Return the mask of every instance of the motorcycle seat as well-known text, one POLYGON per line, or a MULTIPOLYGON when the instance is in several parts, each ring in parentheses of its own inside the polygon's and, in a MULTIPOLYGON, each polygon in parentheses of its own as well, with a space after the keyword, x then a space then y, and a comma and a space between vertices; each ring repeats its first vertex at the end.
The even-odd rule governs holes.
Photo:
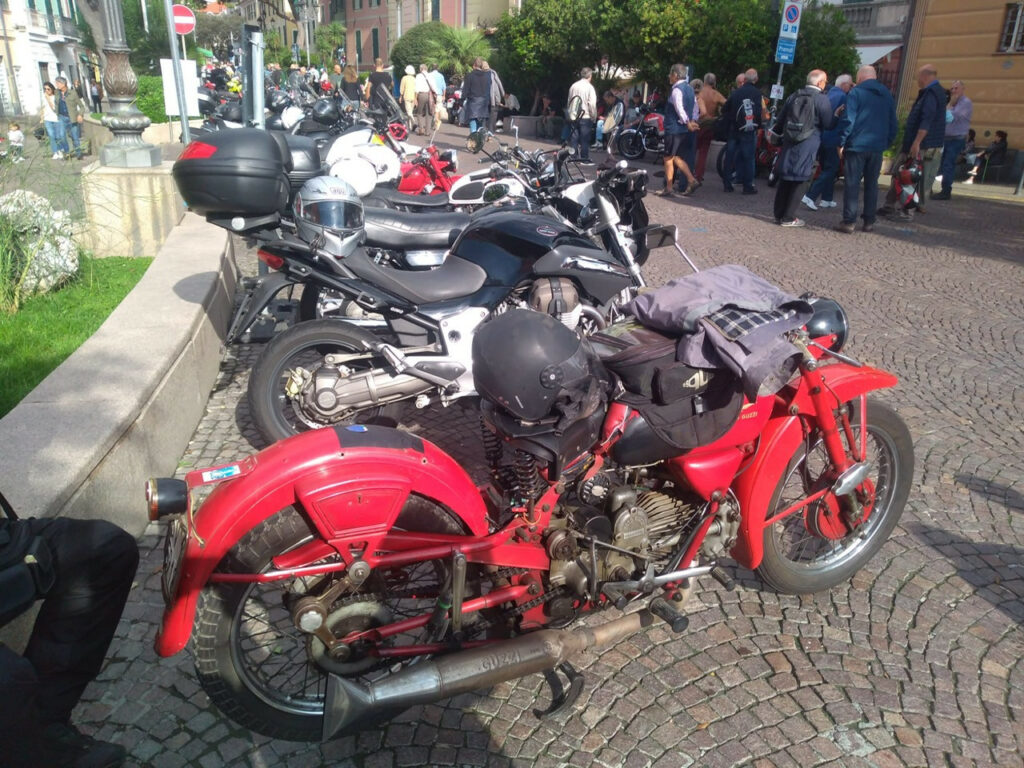
POLYGON ((370 197, 395 205, 408 206, 419 208, 443 208, 449 206, 450 202, 448 194, 443 192, 429 195, 414 195, 403 193, 387 187, 376 187, 371 194, 370 197))
POLYGON ((385 208, 364 208, 364 221, 367 245, 383 248, 403 250, 424 249, 445 249, 454 243, 459 234, 470 222, 469 214, 458 213, 438 213, 427 216, 422 213, 412 213, 385 208))
POLYGON ((408 271, 379 266, 372 261, 363 249, 359 248, 345 259, 344 264, 358 277, 374 284, 394 294, 417 304, 429 304, 459 298, 473 294, 482 287, 488 274, 476 264, 454 256, 449 256, 439 268, 428 271, 408 271))

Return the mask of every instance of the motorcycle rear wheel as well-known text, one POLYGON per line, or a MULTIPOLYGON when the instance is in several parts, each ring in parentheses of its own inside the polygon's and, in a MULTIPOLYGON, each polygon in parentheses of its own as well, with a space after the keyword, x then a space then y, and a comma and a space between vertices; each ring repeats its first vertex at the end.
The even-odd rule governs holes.
MULTIPOLYGON (((757 570, 760 577, 779 592, 790 594, 804 594, 822 591, 848 580, 877 553, 898 523, 909 495, 914 465, 913 445, 909 430, 893 409, 875 400, 867 399, 867 461, 873 466, 869 478, 874 490, 873 506, 869 517, 858 530, 838 540, 831 540, 811 532, 805 515, 816 515, 820 502, 812 503, 802 512, 795 512, 765 529, 763 561, 757 570)), ((816 428, 807 442, 801 444, 791 459, 770 503, 766 517, 770 518, 806 497, 818 481, 827 465, 827 457, 820 433, 816 428)), ((850 419, 855 435, 859 438, 859 411, 853 407, 850 419)))
MULTIPOLYGON (((200 594, 192 640, 197 675, 202 686, 221 712, 242 726, 272 738, 312 742, 321 740, 327 676, 320 662, 323 647, 317 639, 296 629, 285 601, 286 593, 296 594, 319 586, 313 578, 309 583, 291 580, 256 583, 209 583, 200 594)), ((328 621, 334 632, 357 631, 401 618, 430 611, 448 574, 448 559, 413 564, 371 576, 360 595, 348 595, 334 603, 328 621), (414 591, 417 597, 402 595, 414 591)), ((287 507, 249 531, 218 564, 217 572, 260 573, 273 569, 272 559, 311 540, 315 534, 306 519, 293 507, 287 507)), ((409 496, 394 526, 400 530, 458 535, 467 533, 459 521, 448 511, 421 496, 409 496)), ((367 656, 345 663, 335 662, 335 671, 345 677, 367 681, 387 676, 415 660, 411 659, 389 665, 367 656)), ((426 628, 393 638, 399 644, 413 644, 426 641, 426 628)))
MULTIPOLYGON (((304 413, 284 390, 291 371, 297 366, 314 370, 322 365, 324 355, 331 352, 356 353, 365 350, 364 343, 376 340, 373 335, 339 321, 324 319, 300 323, 275 336, 267 345, 251 371, 247 395, 251 415, 256 426, 269 443, 315 428, 356 423, 374 423, 396 426, 402 410, 402 402, 362 409, 331 422, 317 422, 312 414, 304 413)), ((374 357, 367 370, 386 366, 385 360, 374 357)))
POLYGON ((621 156, 628 160, 636 160, 642 158, 647 150, 642 135, 636 129, 632 129, 621 132, 617 139, 618 150, 621 156))

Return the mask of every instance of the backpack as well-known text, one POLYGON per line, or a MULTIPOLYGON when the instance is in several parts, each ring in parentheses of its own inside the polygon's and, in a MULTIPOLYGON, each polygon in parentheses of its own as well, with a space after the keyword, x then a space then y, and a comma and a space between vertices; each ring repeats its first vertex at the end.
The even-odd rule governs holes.
POLYGON ((757 129, 755 108, 752 100, 746 97, 741 103, 736 113, 735 121, 738 131, 743 132, 752 132, 757 129))
POLYGON ((814 100, 812 94, 798 93, 793 96, 788 108, 783 134, 784 143, 791 145, 800 143, 812 136, 816 128, 816 118, 814 100))
POLYGON ((570 122, 576 122, 580 120, 583 114, 583 106, 581 97, 577 95, 570 99, 567 109, 567 116, 570 122))

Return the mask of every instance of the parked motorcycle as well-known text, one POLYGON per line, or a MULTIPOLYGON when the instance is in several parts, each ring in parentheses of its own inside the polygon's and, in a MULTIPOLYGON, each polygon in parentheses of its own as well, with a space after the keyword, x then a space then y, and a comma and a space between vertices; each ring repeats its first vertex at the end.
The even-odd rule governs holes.
POLYGON ((659 155, 663 153, 665 144, 664 135, 664 118, 662 114, 646 104, 639 107, 640 116, 635 122, 621 130, 616 138, 618 151, 620 155, 628 160, 639 160, 649 151, 659 155))
POLYGON ((869 395, 898 383, 895 376, 852 360, 841 351, 849 332, 845 314, 836 302, 816 299, 806 325, 776 337, 794 348, 797 368, 779 391, 748 396, 728 369, 690 368, 674 359, 678 339, 631 325, 614 325, 591 345, 546 314, 513 310, 486 321, 473 342, 473 369, 483 400, 484 446, 493 481, 480 489, 454 460, 423 438, 384 427, 353 425, 300 434, 236 463, 189 472, 184 480, 152 479, 146 489, 152 520, 169 515, 162 579, 166 608, 155 646, 159 656, 174 656, 191 640, 197 675, 214 704, 239 724, 272 738, 311 741, 374 726, 406 709, 541 672, 551 685, 550 715, 572 705, 584 684, 570 660, 578 652, 612 645, 661 620, 675 633, 686 632, 685 600, 712 579, 733 590, 726 558, 758 572, 767 585, 783 593, 813 593, 847 581, 876 554, 897 524, 909 494, 914 461, 910 434, 895 411, 869 395), (579 617, 613 611, 624 616, 573 626, 579 617), (198 488, 217 485, 198 509, 192 505, 198 488))

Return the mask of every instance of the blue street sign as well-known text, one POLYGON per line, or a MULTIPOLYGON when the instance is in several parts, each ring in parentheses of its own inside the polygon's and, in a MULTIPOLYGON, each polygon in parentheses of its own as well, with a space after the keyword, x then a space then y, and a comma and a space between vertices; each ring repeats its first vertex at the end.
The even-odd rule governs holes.
POLYGON ((779 38, 775 55, 775 62, 782 64, 792 64, 794 60, 796 41, 795 39, 779 38))

